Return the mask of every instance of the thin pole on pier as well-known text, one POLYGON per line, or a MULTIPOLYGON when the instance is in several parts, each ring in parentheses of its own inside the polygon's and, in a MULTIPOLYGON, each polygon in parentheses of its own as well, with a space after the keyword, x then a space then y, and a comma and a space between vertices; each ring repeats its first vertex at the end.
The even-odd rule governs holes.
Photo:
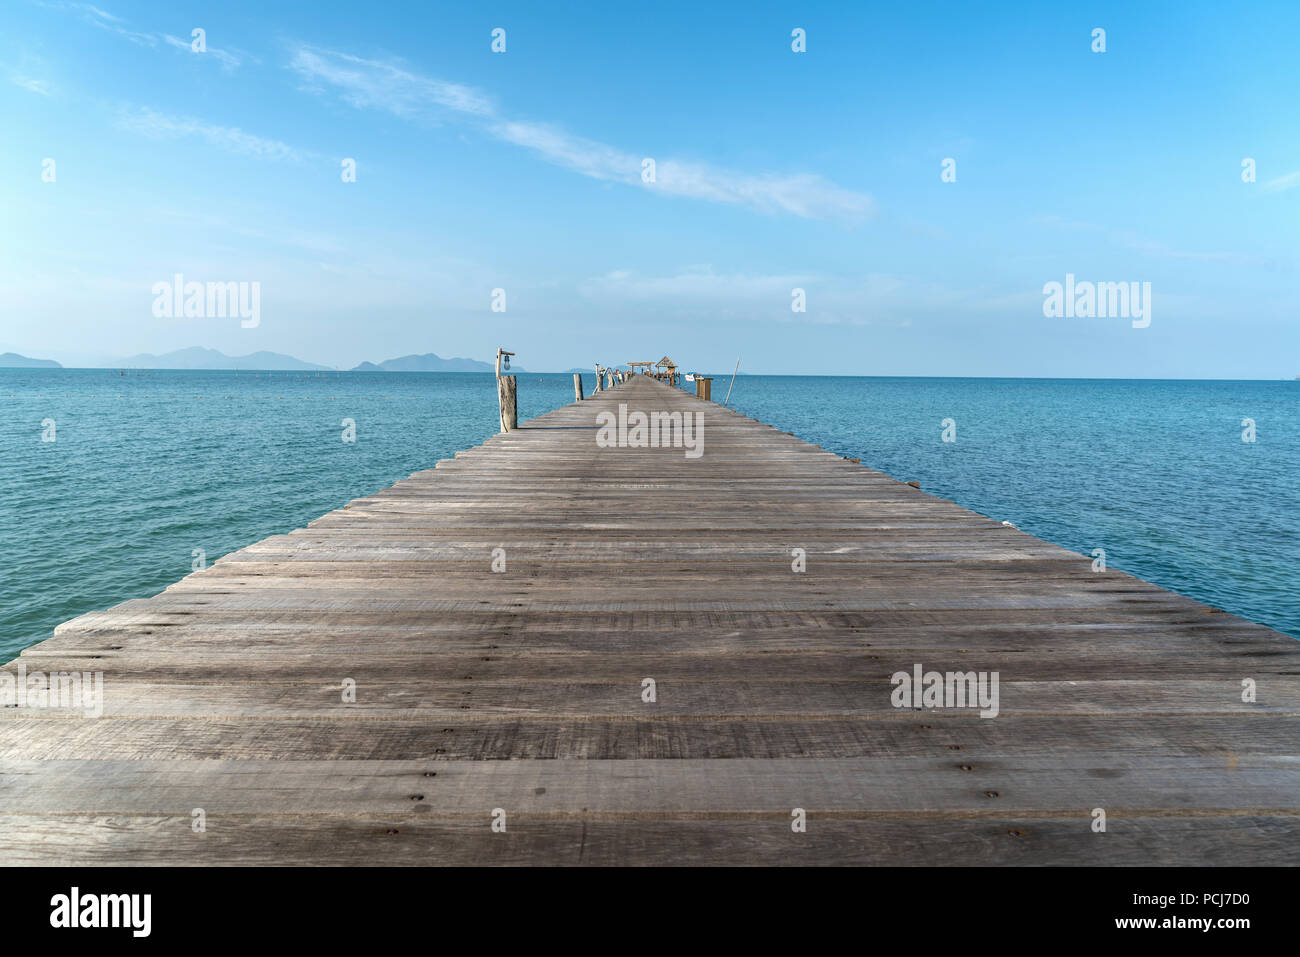
POLYGON ((575 401, 582 401, 584 397, 583 392, 583 385, 582 378, 580 373, 574 373, 573 378, 575 401))
POLYGON ((515 354, 498 348, 496 359, 496 377, 497 381, 501 432, 505 433, 517 430, 517 380, 515 375, 501 375, 504 360, 504 369, 509 369, 509 358, 515 354))
POLYGON ((723 402, 724 407, 727 406, 734 382, 735 377, 740 363, 740 358, 738 358, 728 390, 727 395, 723 402))

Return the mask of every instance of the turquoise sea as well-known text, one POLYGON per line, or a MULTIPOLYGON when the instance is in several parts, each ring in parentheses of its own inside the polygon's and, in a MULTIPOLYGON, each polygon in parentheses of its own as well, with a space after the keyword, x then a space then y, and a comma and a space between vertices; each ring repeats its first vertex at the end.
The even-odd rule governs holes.
MULTIPOLYGON (((483 440, 496 430, 495 381, 484 373, 276 373, 88 370, 0 370, 0 659, 7 660, 72 616, 157 592, 190 572, 195 548, 211 560, 269 535, 286 532, 483 440), (356 442, 343 443, 344 418, 355 420, 356 442)), ((1300 566, 1300 382, 955 379, 739 376, 731 407, 991 517, 1084 554, 1102 546, 1108 565, 1300 637, 1300 591, 1292 577, 1300 566), (956 442, 942 442, 944 419, 954 421, 956 442), (1241 441, 1246 418, 1255 422, 1256 442, 1241 441)), ((520 421, 572 401, 571 374, 519 374, 520 421)), ((724 398, 729 376, 714 379, 714 398, 724 398)))

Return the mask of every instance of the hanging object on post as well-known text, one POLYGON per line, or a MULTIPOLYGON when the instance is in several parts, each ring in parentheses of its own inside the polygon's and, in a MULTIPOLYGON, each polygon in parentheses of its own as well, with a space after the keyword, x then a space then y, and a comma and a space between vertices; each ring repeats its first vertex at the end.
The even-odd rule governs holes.
POLYGON ((498 391, 501 433, 517 430, 517 408, 516 377, 512 375, 502 376, 502 370, 509 370, 511 357, 514 353, 498 348, 496 360, 496 375, 498 391))

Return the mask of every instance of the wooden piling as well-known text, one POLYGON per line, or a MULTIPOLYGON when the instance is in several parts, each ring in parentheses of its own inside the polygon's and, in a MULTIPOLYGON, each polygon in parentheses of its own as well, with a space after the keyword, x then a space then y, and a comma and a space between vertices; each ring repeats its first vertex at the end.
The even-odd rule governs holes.
POLYGON ((706 401, 711 401, 711 387, 712 377, 696 376, 696 396, 706 401))
POLYGON ((574 373, 573 377, 575 401, 582 401, 584 397, 583 392, 583 385, 581 373, 574 373))
POLYGON ((505 433, 514 431, 518 428, 517 417, 517 379, 515 375, 507 375, 497 377, 500 418, 500 432, 505 433))

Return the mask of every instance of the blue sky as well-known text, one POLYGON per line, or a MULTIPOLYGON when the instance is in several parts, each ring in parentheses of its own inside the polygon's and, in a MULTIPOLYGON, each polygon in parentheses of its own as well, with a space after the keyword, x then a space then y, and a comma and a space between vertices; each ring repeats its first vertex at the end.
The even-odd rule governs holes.
POLYGON ((0 216, 0 349, 76 364, 202 344, 234 355, 269 349, 340 368, 414 352, 489 359, 500 344, 534 371, 673 356, 686 367, 763 373, 1270 378, 1300 375, 1300 335, 1295 290, 1300 251, 1299 5, 1261 2, 1230 11, 1202 3, 1038 4, 548 4, 375 4, 6 1, 0 14, 0 216), (1043 286, 1070 273, 1085 281, 1152 283, 1152 321, 1045 318, 1043 286), (261 320, 154 317, 152 286, 179 273, 188 280, 261 283, 261 320), (806 290, 807 312, 791 312, 793 288, 806 290), (791 51, 792 29, 806 30, 807 52, 791 51), (642 182, 642 159, 655 159, 656 183, 642 182), (506 52, 492 52, 492 29, 506 30, 506 52), (192 29, 204 29, 207 52, 191 51, 192 29), (1106 53, 1092 52, 1094 28, 1106 30, 1106 53), (494 288, 506 290, 506 312, 491 311, 494 288), (1242 182, 1242 159, 1255 160, 1256 182, 1242 182), (956 182, 940 180, 945 158, 956 160, 956 182), (356 182, 342 182, 341 163, 356 160, 356 182), (43 159, 55 160, 55 182, 42 181, 43 159))

